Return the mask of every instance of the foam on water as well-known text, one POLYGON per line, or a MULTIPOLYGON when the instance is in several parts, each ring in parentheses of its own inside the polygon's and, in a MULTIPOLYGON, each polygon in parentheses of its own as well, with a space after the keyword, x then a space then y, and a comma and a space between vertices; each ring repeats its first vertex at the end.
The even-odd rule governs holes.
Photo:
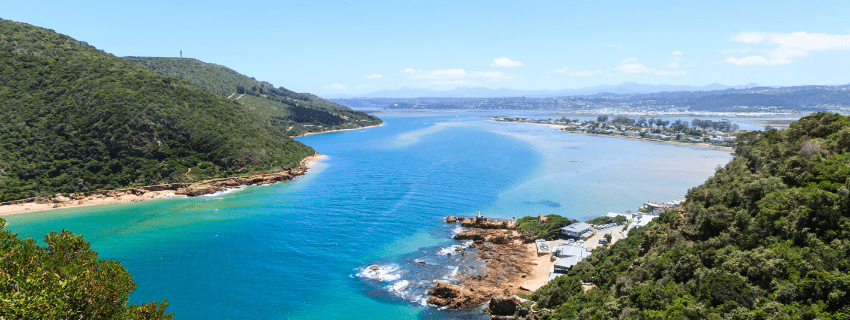
POLYGON ((366 278, 379 281, 388 282, 397 280, 401 278, 401 274, 399 271, 400 267, 394 263, 389 265, 373 265, 362 268, 357 274, 357 276, 362 278, 366 278))

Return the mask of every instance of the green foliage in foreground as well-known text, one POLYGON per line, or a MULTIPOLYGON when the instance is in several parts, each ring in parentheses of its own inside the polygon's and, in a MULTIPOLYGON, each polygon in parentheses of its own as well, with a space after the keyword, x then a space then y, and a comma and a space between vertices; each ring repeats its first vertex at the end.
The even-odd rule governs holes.
POLYGON ((593 225, 608 224, 608 223, 617 222, 623 222, 627 221, 626 217, 622 216, 611 217, 605 216, 601 216, 603 217, 598 217, 588 221, 586 223, 593 225))
POLYGON ((560 229, 573 223, 570 219, 554 214, 544 216, 548 218, 545 223, 540 224, 537 216, 529 216, 521 218, 517 221, 517 230, 521 232, 536 238, 540 238, 549 240, 556 239, 560 233, 560 229))
POLYGON ((128 296, 135 288, 136 284, 131 276, 118 261, 98 259, 98 255, 83 238, 64 230, 60 233, 54 231, 45 236, 46 247, 37 245, 33 239, 21 240, 16 235, 4 229, 5 220, 0 219, 0 319, 172 319, 172 314, 165 314, 167 301, 146 303, 139 305, 128 305, 128 296))
POLYGON ((67 36, 26 24, 0 19, 0 202, 30 197, 172 182, 188 182, 252 171, 277 170, 282 166, 297 166, 301 159, 314 153, 312 149, 288 137, 262 116, 237 103, 178 79, 157 75, 67 36))
POLYGON ((786 129, 763 132, 738 146, 733 160, 702 185, 689 191, 682 210, 666 212, 648 226, 632 230, 627 238, 608 248, 600 248, 565 275, 532 294, 539 306, 554 309, 555 313, 543 318, 554 319, 847 319, 850 315, 850 170, 850 117, 823 112, 799 120, 786 129), (592 282, 598 286, 583 295, 579 288, 579 281, 592 282))
POLYGON ((378 125, 383 122, 378 118, 346 107, 310 94, 294 92, 283 87, 276 88, 269 83, 255 80, 226 67, 193 59, 154 57, 124 57, 123 59, 143 68, 163 75, 182 79, 202 88, 215 92, 224 97, 228 97, 237 101, 245 106, 291 136, 300 135, 311 132, 321 132, 330 130, 349 129, 378 125))

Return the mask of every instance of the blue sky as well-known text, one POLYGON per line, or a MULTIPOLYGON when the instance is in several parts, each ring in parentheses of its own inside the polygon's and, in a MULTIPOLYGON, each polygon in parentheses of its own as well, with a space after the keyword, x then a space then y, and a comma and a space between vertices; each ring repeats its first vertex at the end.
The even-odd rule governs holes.
POLYGON ((0 18, 24 22, 66 34, 118 56, 178 56, 181 49, 184 56, 224 65, 244 74, 298 91, 319 94, 353 94, 405 87, 447 90, 461 86, 533 90, 574 88, 631 81, 650 84, 704 85, 714 83, 729 85, 756 83, 763 85, 850 84, 850 1, 816 2, 748 1, 656 1, 649 5, 633 1, 581 1, 571 2, 499 1, 321 1, 300 2, 266 1, 28 1, 4 2, 0 18))

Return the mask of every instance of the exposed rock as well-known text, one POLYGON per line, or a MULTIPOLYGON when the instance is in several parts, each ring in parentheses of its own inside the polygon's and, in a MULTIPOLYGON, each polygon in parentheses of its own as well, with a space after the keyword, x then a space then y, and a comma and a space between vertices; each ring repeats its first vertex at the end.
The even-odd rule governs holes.
POLYGON ((449 216, 445 218, 446 223, 454 223, 458 221, 457 217, 453 216, 449 216))
POLYGON ((472 240, 474 241, 479 240, 483 240, 484 238, 480 233, 473 231, 464 231, 459 233, 453 237, 456 240, 472 240))
POLYGON ((511 241, 510 240, 508 237, 504 236, 493 236, 488 238, 485 240, 494 244, 506 244, 511 241))
POLYGON ((482 304, 487 301, 487 297, 480 292, 477 292, 470 289, 466 289, 459 286, 440 282, 436 282, 432 290, 431 290, 426 293, 432 296, 428 298, 427 303, 433 305, 440 307, 446 307, 449 309, 461 309, 482 304))
POLYGON ((490 299, 489 304, 485 311, 495 315, 512 315, 516 312, 517 308, 520 304, 518 300, 513 297, 503 295, 499 295, 490 299))

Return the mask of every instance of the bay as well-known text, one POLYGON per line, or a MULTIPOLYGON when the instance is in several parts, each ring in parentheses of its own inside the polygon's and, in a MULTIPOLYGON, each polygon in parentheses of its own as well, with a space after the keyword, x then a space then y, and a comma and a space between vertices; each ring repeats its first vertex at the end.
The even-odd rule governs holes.
POLYGON ((422 306, 424 279, 451 276, 458 263, 438 256, 439 251, 457 243, 450 239, 452 228, 441 220, 448 215, 474 215, 479 209, 486 217, 505 218, 554 213, 580 219, 601 215, 611 211, 635 210, 644 201, 666 201, 683 198, 688 189, 698 185, 732 158, 726 151, 622 139, 563 133, 548 126, 491 122, 489 117, 510 115, 505 113, 458 112, 380 113, 386 124, 382 127, 309 136, 297 139, 326 155, 308 174, 293 181, 210 196, 155 200, 130 204, 64 209, 7 216, 8 230, 40 240, 51 230, 67 229, 86 238, 102 258, 120 260, 139 284, 131 296, 131 303, 167 299, 176 319, 353 319, 482 318, 475 310, 454 313, 422 306), (381 279, 362 277, 362 270, 373 263, 397 268, 381 279))

